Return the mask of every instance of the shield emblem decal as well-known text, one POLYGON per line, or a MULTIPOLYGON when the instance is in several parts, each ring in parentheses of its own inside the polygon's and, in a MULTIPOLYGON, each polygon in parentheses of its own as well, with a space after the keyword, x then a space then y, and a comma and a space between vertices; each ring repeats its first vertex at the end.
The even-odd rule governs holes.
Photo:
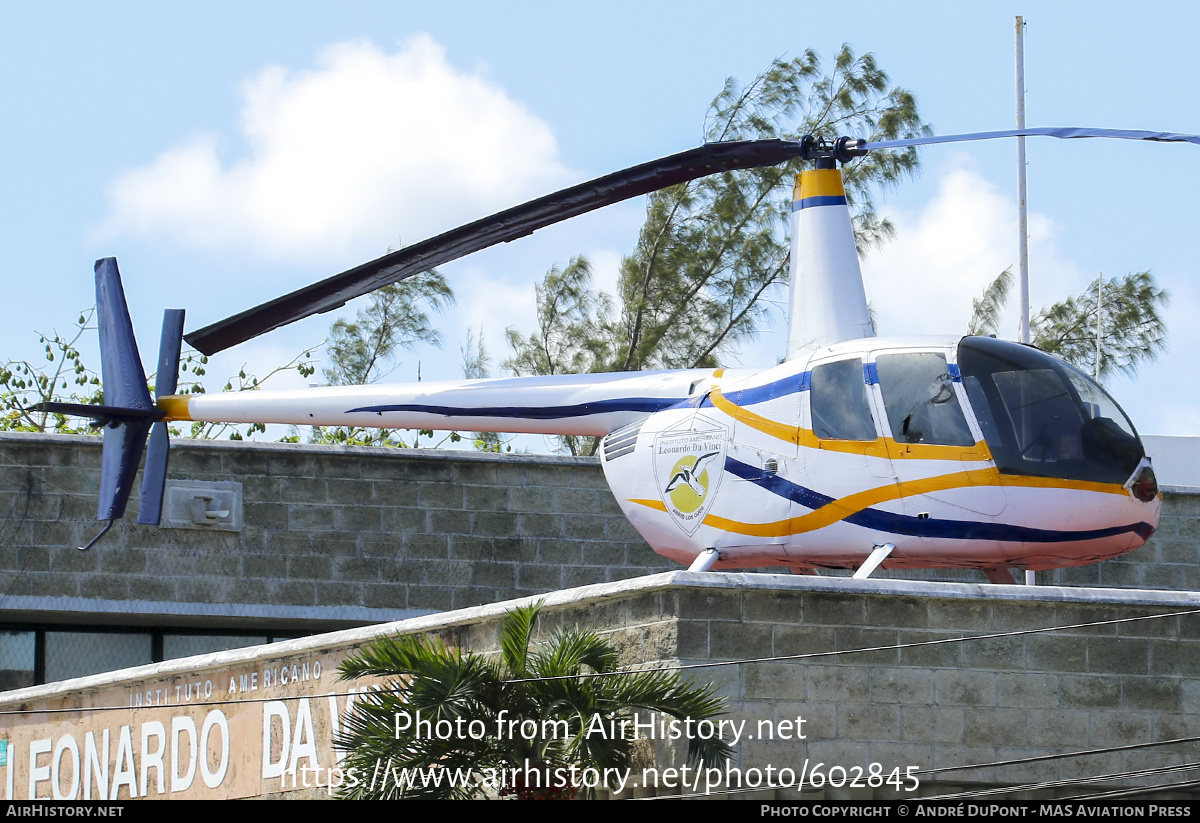
POLYGON ((696 531, 711 507, 723 474, 728 437, 726 427, 697 414, 683 426, 659 433, 654 440, 654 468, 659 491, 666 509, 683 531, 690 535, 696 531))

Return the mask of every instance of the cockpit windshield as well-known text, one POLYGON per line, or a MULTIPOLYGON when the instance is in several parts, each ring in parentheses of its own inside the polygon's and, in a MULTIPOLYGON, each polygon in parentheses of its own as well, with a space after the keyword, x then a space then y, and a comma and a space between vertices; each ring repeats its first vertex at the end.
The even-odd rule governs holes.
POLYGON ((966 392, 988 446, 1001 473, 1118 483, 1126 483, 1144 456, 1144 449, 1130 421, 1113 399, 1087 375, 1039 350, 1011 342, 981 337, 964 338, 959 347, 958 362, 966 392))

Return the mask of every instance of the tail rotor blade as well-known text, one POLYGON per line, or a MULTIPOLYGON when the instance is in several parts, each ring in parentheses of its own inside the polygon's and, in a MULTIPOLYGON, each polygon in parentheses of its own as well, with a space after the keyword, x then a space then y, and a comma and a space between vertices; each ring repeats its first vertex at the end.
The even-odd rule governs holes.
POLYGON ((158 525, 161 520, 169 454, 169 435, 166 422, 158 421, 151 429, 144 468, 137 522, 142 525, 158 525))
MULTIPOLYGON (((105 258, 97 262, 95 267, 98 321, 104 386, 105 405, 138 412, 154 411, 137 347, 120 277, 116 258, 105 258)), ((113 520, 123 516, 153 417, 139 419, 112 420, 104 429, 98 520, 113 520)))
POLYGON ((169 309, 164 312, 162 332, 160 342, 159 355, 155 394, 156 399, 175 393, 178 381, 178 373, 182 344, 185 310, 179 309, 169 309))
MULTIPOLYGON (((169 431, 164 421, 155 422, 151 430, 144 468, 137 522, 143 525, 159 525, 161 518, 168 466, 169 448, 169 431)), ((156 399, 173 394, 177 386, 184 320, 184 309, 167 309, 164 314, 155 390, 156 399)))

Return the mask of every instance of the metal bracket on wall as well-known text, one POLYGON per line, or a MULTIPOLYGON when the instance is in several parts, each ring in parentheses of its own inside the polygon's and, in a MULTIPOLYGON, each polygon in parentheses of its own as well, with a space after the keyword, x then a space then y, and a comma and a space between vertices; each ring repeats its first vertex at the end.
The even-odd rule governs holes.
POLYGON ((209 531, 241 531, 243 522, 242 483, 230 481, 167 480, 161 528, 191 529, 209 531))

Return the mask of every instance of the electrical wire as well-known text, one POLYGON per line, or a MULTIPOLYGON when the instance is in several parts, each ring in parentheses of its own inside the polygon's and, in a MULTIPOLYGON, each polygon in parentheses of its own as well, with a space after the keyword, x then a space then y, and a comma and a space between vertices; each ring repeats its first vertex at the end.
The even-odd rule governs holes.
MULTIPOLYGON (((512 684, 644 674, 665 673, 705 668, 833 657, 862 653, 899 650, 929 646, 1063 631, 1149 620, 1200 614, 1200 608, 1153 615, 1143 615, 1059 626, 1001 632, 981 635, 972 635, 864 648, 742 659, 694 664, 679 664, 668 666, 622 669, 606 672, 584 672, 574 675, 507 679, 501 682, 512 684)), ((153 708, 174 708, 184 704, 163 703, 152 706, 109 706, 51 709, 35 709, 0 710, 0 716, 25 714, 117 711, 153 708)), ((223 705, 318 697, 340 696, 338 692, 312 695, 287 695, 268 698, 250 698, 242 700, 204 701, 202 705, 223 705)), ((395 689, 374 689, 374 691, 403 691, 403 686, 395 689)))

